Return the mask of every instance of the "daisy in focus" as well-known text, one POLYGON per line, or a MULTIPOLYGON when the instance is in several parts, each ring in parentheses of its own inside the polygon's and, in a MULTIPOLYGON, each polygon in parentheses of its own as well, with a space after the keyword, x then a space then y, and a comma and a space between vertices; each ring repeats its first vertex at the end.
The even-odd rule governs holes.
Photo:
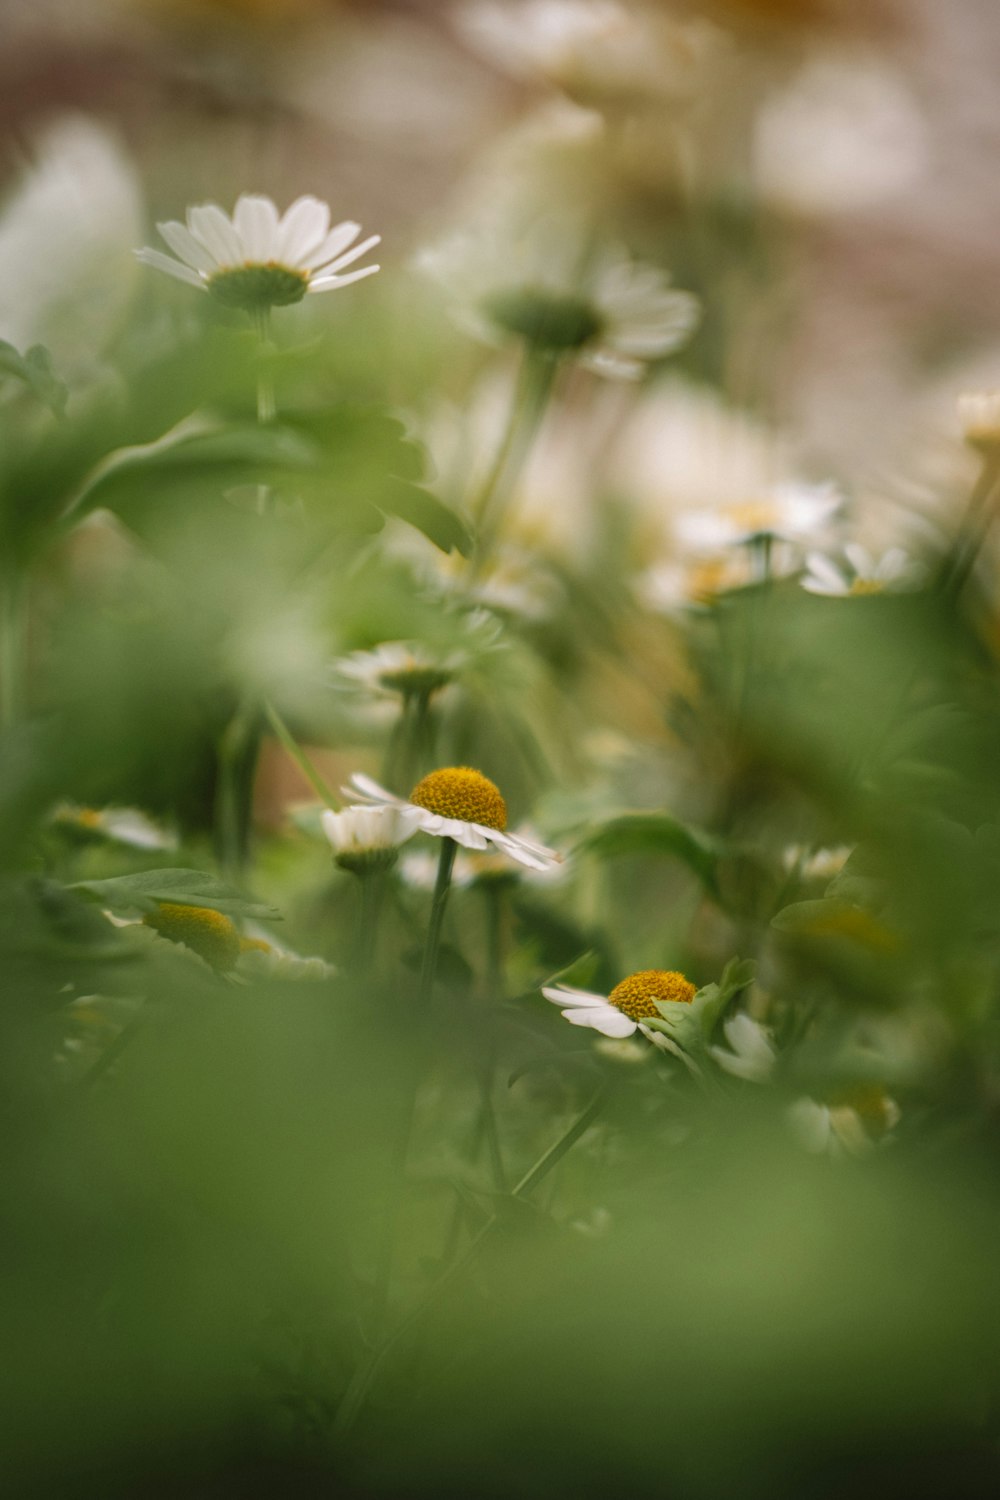
POLYGON ((844 547, 846 561, 834 560, 822 553, 814 552, 807 554, 807 569, 801 580, 802 588, 813 594, 841 597, 875 594, 903 590, 919 583, 919 572, 902 548, 892 547, 876 560, 863 546, 851 543, 844 547))
POLYGON ((185 225, 175 220, 157 224, 157 229, 174 256, 146 247, 134 252, 140 261, 208 293, 224 304, 250 312, 265 312, 272 307, 294 304, 309 294, 337 289, 376 273, 378 264, 347 272, 347 268, 380 242, 376 234, 355 245, 361 226, 349 220, 330 226, 330 207, 310 195, 298 197, 281 218, 271 198, 247 193, 239 198, 231 217, 213 203, 188 208, 185 225))
POLYGON ((440 838, 449 838, 464 848, 481 851, 493 847, 530 869, 543 870, 560 861, 560 856, 553 850, 506 832, 507 814, 506 803, 495 784, 475 769, 465 767, 449 767, 433 771, 419 781, 407 800, 398 798, 367 776, 356 772, 351 778, 352 786, 345 789, 345 795, 360 794, 367 806, 398 808, 404 825, 440 838))
POLYGON ((678 971, 646 970, 627 976, 605 996, 563 985, 541 988, 545 998, 561 1008, 564 1018, 574 1025, 593 1029, 610 1038, 620 1039, 633 1036, 637 1029, 654 1041, 652 1034, 642 1023, 647 1019, 658 1019, 660 1015, 657 1002, 692 1002, 697 988, 678 971))

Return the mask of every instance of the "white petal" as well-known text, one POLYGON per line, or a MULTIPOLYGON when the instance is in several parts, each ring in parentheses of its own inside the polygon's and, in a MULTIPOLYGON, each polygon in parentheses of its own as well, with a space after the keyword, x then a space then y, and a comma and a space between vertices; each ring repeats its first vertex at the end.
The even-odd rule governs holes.
POLYGON ((318 246, 300 262, 301 269, 310 269, 324 266, 347 248, 357 237, 361 229, 361 225, 353 221, 343 221, 333 227, 318 246))
POLYGON ((381 267, 377 264, 345 275, 327 275, 311 280, 308 287, 309 292, 320 292, 334 289, 347 285, 376 273, 381 267))
POLYGON ((135 251, 136 258, 143 263, 165 272, 170 275, 189 284, 204 289, 205 283, 201 276, 189 267, 151 248, 144 248, 135 251))
POLYGON ((563 1017, 572 1024, 594 1029, 609 1037, 622 1038, 633 1035, 637 1028, 638 1023, 615 1007, 608 1005, 600 1008, 568 1009, 563 1011, 563 1017))
POLYGON ((279 241, 279 223, 276 207, 270 199, 261 195, 244 194, 239 198, 234 211, 233 222, 242 245, 244 259, 251 262, 265 263, 277 258, 279 241))
POLYGON ((381 235, 373 235, 345 253, 327 263, 322 263, 316 267, 317 276, 325 276, 339 272, 345 267, 351 264, 372 248, 381 242, 381 235))
POLYGON ((851 563, 857 576, 864 580, 870 579, 877 576, 877 571, 873 557, 866 548, 856 543, 847 543, 844 548, 844 552, 851 563))
POLYGON ((567 986, 561 987, 543 987, 541 993, 553 1003, 572 1008, 591 1006, 607 1006, 608 1002, 605 996, 567 986))
POLYGON ((427 830, 441 837, 450 837, 463 847, 478 851, 488 850, 489 846, 488 838, 480 826, 473 823, 438 816, 439 827, 427 830))
POLYGON ((215 258, 220 266, 238 265, 243 259, 241 242, 228 216, 216 204, 206 204, 189 208, 187 212, 188 226, 195 238, 200 241, 215 258))
POLYGON ((314 197, 307 195, 299 198, 288 208, 280 223, 278 257, 284 265, 296 267, 322 243, 328 231, 329 223, 329 209, 327 205, 314 197))
POLYGON ((174 252, 184 263, 195 269, 210 274, 217 269, 217 262, 211 254, 194 236, 187 227, 176 221, 157 223, 157 229, 164 240, 174 252))
MULTIPOLYGON (((356 772, 351 775, 350 781, 353 788, 375 803, 407 807, 411 805, 385 789, 372 779, 363 773, 356 772)), ((345 789, 345 795, 351 795, 350 791, 345 789)))

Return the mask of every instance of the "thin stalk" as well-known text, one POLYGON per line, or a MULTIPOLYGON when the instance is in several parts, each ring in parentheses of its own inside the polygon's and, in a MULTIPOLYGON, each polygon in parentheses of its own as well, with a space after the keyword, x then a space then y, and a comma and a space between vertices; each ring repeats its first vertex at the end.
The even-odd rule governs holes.
POLYGON ((252 811, 253 775, 259 743, 256 715, 248 704, 239 707, 223 733, 218 750, 218 776, 215 811, 219 860, 225 876, 237 883, 241 881, 249 850, 249 834, 252 811))
POLYGON ((257 420, 262 424, 272 422, 276 416, 276 404, 273 375, 267 363, 267 358, 272 348, 270 333, 270 307, 264 307, 254 310, 253 319, 258 338, 257 403, 257 420))
POLYGON ((941 584, 945 596, 953 599, 957 598, 972 572, 979 554, 995 518, 997 497, 1000 490, 1000 454, 991 448, 984 452, 982 467, 971 494, 950 561, 944 568, 941 584))
POLYGON ((417 1012, 418 1042, 414 1073, 393 1146, 389 1180, 391 1198, 376 1275, 373 1325, 375 1342, 380 1341, 386 1317, 405 1181, 405 1171, 416 1110, 417 1097, 423 1068, 425 1044, 434 982, 436 975, 441 933, 457 846, 453 839, 443 839, 420 975, 417 1012))
POLYGON ((268 701, 264 706, 265 715, 276 737, 302 773, 320 800, 327 808, 338 812, 338 805, 330 788, 306 753, 296 741, 273 705, 268 701))
POLYGON ((366 870, 359 876, 361 889, 360 896, 360 915, 358 936, 357 967, 359 975, 363 978, 369 978, 375 967, 376 939, 384 889, 384 873, 376 870, 366 870))
POLYGON ((495 1190, 502 1193, 508 1189, 493 1098, 496 1052, 493 1036, 493 1022, 495 1010, 503 1000, 504 949, 503 936, 504 914, 504 892, 502 886, 490 880, 482 888, 487 907, 486 980, 485 1003, 488 1011, 484 1029, 488 1039, 488 1048, 479 1068, 479 1085, 481 1097, 480 1125, 487 1150, 495 1190))
POLYGON ((557 359, 526 343, 507 426, 494 461, 470 507, 478 532, 478 538, 472 561, 474 574, 483 564, 492 548, 513 490, 542 423, 554 385, 559 366, 557 359))
MULTIPOLYGON (((494 1215, 488 1220, 470 1243, 464 1255, 441 1275, 426 1295, 382 1342, 376 1345, 355 1372, 342 1400, 333 1427, 333 1439, 343 1439, 349 1433, 386 1358, 398 1344, 426 1315, 449 1289, 453 1281, 469 1266, 479 1253, 485 1240, 500 1221, 501 1215, 494 1215)), ((513 1198, 523 1198, 537 1187, 562 1159, 598 1116, 609 1092, 603 1085, 583 1112, 522 1178, 509 1196, 513 1198)))
POLYGON ((26 623, 26 594, 23 581, 9 573, 4 581, 0 603, 0 729, 7 730, 20 720, 24 711, 26 623))

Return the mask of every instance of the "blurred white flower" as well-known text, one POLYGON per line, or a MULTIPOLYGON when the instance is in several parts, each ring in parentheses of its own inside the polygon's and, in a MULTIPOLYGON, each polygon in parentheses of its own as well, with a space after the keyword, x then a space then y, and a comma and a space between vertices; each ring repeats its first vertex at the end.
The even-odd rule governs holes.
POLYGON ((694 294, 670 289, 668 274, 659 268, 634 262, 621 250, 586 254, 587 238, 580 225, 535 212, 519 225, 502 212, 490 211, 474 226, 422 251, 417 265, 440 282, 455 305, 458 318, 473 334, 491 344, 515 337, 553 357, 573 356, 594 372, 614 378, 637 379, 649 360, 659 359, 682 345, 697 325, 700 308, 694 294))
POLYGON ((133 290, 134 268, 130 252, 143 228, 142 198, 137 175, 114 134, 82 115, 57 120, 39 139, 30 165, 0 211, 0 336, 22 350, 39 342, 50 348, 60 376, 87 373, 118 330, 133 290))
POLYGON ((904 590, 919 583, 920 571, 902 548, 893 547, 876 560, 864 547, 850 542, 844 548, 846 562, 836 561, 819 552, 808 552, 807 557, 807 570, 800 581, 803 588, 813 594, 846 597, 904 590))
POLYGON ((333 663, 336 673, 375 694, 394 696, 429 696, 444 688, 478 657, 503 648, 500 622, 484 609, 464 613, 455 623, 462 636, 462 643, 439 647, 423 641, 388 641, 368 651, 357 651, 333 663))
POLYGON ((457 11, 457 23, 462 34, 478 51, 517 78, 540 78, 564 90, 569 96, 594 103, 607 103, 639 96, 685 98, 696 92, 707 57, 713 55, 723 34, 705 22, 682 22, 648 6, 622 4, 615 0, 483 0, 457 11))
POLYGON ((842 496, 832 484, 781 483, 757 497, 722 502, 705 509, 680 512, 675 519, 674 530, 679 545, 690 552, 708 554, 767 538, 799 543, 823 535, 843 506, 842 496))
POLYGON ((920 175, 927 159, 927 131, 921 115, 898 75, 878 63, 854 57, 822 57, 809 62, 786 90, 772 99, 759 115, 754 140, 755 175, 760 193, 769 202, 804 213, 838 213, 880 207, 888 197, 904 190, 920 175))
POLYGON ((326 808, 321 815, 322 828, 333 850, 336 863, 353 872, 362 874, 392 866, 397 856, 397 848, 417 832, 417 823, 396 806, 352 806, 337 812, 326 808))
POLYGON ((139 809, 128 807, 108 807, 97 809, 65 803, 54 808, 51 819, 54 826, 81 840, 102 840, 144 850, 164 850, 176 848, 178 840, 175 833, 160 826, 139 809))
POLYGON ((900 1117, 899 1107, 883 1090, 875 1088, 858 1092, 860 1108, 848 1103, 827 1104, 808 1097, 799 1098, 788 1108, 787 1116, 794 1134, 804 1149, 815 1154, 860 1156, 870 1152, 880 1139, 893 1129, 900 1117))
POLYGON ((480 851, 494 847, 530 869, 542 870, 560 861, 560 856, 553 850, 506 832, 507 805, 495 784, 479 772, 469 767, 446 767, 429 773, 414 787, 409 800, 399 798, 363 774, 356 773, 351 777, 352 787, 345 789, 345 795, 360 794, 366 803, 400 810, 405 824, 436 837, 452 839, 463 848, 480 851))
POLYGON ((740 1012, 723 1022, 723 1032, 728 1047, 711 1046, 708 1050, 720 1067, 726 1072, 749 1081, 766 1082, 773 1072, 776 1054, 769 1031, 744 1012, 740 1012))
POLYGON ((207 290, 224 304, 250 311, 299 302, 305 294, 337 289, 377 272, 378 264, 349 272, 345 270, 381 240, 376 234, 355 245, 361 226, 349 220, 330 227, 330 207, 312 196, 300 196, 280 219, 274 203, 265 196, 244 193, 238 200, 231 218, 213 203, 187 208, 187 225, 172 221, 157 224, 158 232, 178 259, 147 247, 134 252, 139 260, 197 288, 207 290))
POLYGON ((642 1025, 644 1019, 658 1019, 660 1015, 656 1002, 690 1002, 696 994, 696 987, 678 971, 645 970, 627 976, 606 996, 564 985, 541 988, 544 997, 561 1008, 564 1019, 577 1026, 594 1029, 607 1037, 619 1039, 633 1036, 637 1029, 654 1042, 659 1042, 658 1035, 642 1025))
POLYGON ((796 870, 800 877, 807 880, 831 880, 841 872, 852 852, 852 847, 845 845, 817 849, 807 845, 796 844, 787 846, 783 852, 782 861, 783 867, 788 871, 796 870))

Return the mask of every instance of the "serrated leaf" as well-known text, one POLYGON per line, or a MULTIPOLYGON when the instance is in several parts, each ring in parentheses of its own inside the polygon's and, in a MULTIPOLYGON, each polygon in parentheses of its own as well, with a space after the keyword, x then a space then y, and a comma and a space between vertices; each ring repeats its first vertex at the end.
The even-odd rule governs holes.
POLYGON ((756 966, 753 961, 734 958, 727 963, 719 980, 702 987, 690 1002, 676 1001, 655 1001, 660 1015, 661 1025, 653 1024, 654 1028, 669 1034, 688 1051, 696 1050, 710 1041, 719 1020, 733 996, 753 982, 756 966))
POLYGON ((234 917, 248 917, 264 920, 281 920, 281 914, 271 906, 248 898, 234 888, 206 873, 184 869, 155 869, 106 879, 79 882, 67 888, 115 910, 151 911, 161 902, 209 908, 234 917))
POLYGON ((675 857, 687 865, 713 894, 717 888, 716 866, 722 849, 709 836, 686 826, 666 813, 632 813, 619 816, 600 826, 583 841, 582 848, 603 858, 657 854, 675 857))

